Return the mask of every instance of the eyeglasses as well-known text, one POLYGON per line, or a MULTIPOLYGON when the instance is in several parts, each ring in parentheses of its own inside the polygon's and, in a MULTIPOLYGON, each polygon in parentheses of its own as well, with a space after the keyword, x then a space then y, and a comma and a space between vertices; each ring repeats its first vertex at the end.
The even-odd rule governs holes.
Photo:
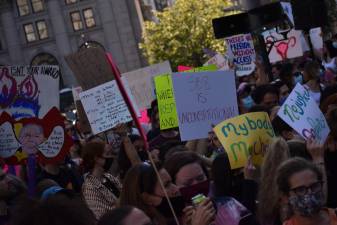
POLYGON ((297 195, 303 195, 307 194, 309 189, 310 189, 311 192, 315 193, 322 190, 323 181, 319 181, 314 183, 309 186, 301 186, 294 188, 290 189, 290 191, 292 191, 297 195))

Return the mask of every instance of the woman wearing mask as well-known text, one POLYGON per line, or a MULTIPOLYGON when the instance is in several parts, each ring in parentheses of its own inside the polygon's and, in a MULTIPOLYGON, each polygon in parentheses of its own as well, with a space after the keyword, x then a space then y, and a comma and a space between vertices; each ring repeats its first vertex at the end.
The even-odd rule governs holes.
MULTIPOLYGON (((155 223, 161 225, 174 224, 174 218, 163 190, 161 187, 154 169, 151 165, 144 163, 135 166, 130 169, 126 175, 123 185, 123 189, 121 194, 120 203, 121 206, 125 206, 132 205, 144 211, 151 219, 155 223)), ((183 214, 184 202, 181 196, 179 196, 178 188, 173 184, 170 176, 165 169, 161 167, 161 165, 157 164, 157 168, 165 189, 175 211, 176 216, 181 219, 183 214)))
POLYGON ((115 207, 116 201, 120 195, 121 185, 118 179, 114 177, 110 174, 106 173, 110 168, 114 158, 109 158, 109 149, 105 147, 105 144, 100 142, 90 142, 84 147, 83 152, 83 164, 88 173, 85 178, 84 183, 82 187, 82 193, 85 200, 87 204, 92 211, 95 215, 96 219, 98 219, 104 214, 115 207))
MULTIPOLYGON (((190 203, 192 198, 199 194, 206 196, 209 194, 210 186, 207 170, 199 156, 191 152, 183 152, 179 153, 176 153, 166 160, 165 167, 171 176, 174 182, 178 187, 185 200, 185 202, 190 203)), ((222 225, 255 224, 251 216, 251 214, 243 205, 233 198, 226 196, 227 197, 215 198, 217 209, 217 211, 214 222, 215 225, 222 225)), ((190 215, 193 221, 195 215, 193 206, 190 206, 185 209, 186 214, 190 215)))
POLYGON ((284 162, 278 169, 276 179, 278 188, 282 195, 282 201, 290 207, 292 215, 284 223, 284 225, 318 225, 337 225, 337 217, 335 211, 324 207, 323 177, 321 171, 312 163, 304 159, 298 158, 293 158, 284 162))

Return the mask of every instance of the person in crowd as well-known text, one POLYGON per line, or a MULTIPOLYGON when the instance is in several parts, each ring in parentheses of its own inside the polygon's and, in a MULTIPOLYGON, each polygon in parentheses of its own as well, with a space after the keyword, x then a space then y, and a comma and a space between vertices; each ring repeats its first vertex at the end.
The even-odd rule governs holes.
POLYGON ((287 90, 292 90, 295 85, 295 79, 294 81, 293 71, 294 67, 292 63, 286 63, 282 65, 282 68, 280 72, 280 82, 282 83, 282 87, 284 85, 289 89, 287 90))
MULTIPOLYGON (((128 206, 130 205, 138 208, 145 212, 147 216, 151 218, 152 222, 162 225, 170 224, 174 223, 174 218, 163 190, 161 187, 154 168, 150 165, 146 163, 142 163, 131 168, 127 173, 123 183, 123 188, 120 199, 120 206, 128 206)), ((178 188, 173 184, 170 176, 164 168, 159 163, 156 166, 166 192, 170 200, 175 211, 176 216, 179 218, 183 215, 184 201, 178 194, 178 188)))
MULTIPOLYGON (((174 182, 179 188, 186 202, 191 203, 191 199, 199 194, 206 196, 208 196, 210 189, 210 181, 206 167, 200 157, 194 153, 190 152, 180 152, 173 155, 165 161, 165 167, 171 176, 174 182)), ((221 224, 225 225, 230 224, 255 224, 251 216, 251 212, 239 202, 233 198, 227 196, 215 199, 217 210, 215 221, 216 225, 221 224)), ((190 206, 185 209, 186 214, 193 215, 193 206, 190 206)))
POLYGON ((82 157, 81 159, 82 151, 82 145, 80 141, 81 140, 73 140, 73 145, 70 149, 70 157, 73 162, 78 166, 80 166, 82 162, 82 157))
POLYGON ((53 224, 58 225, 95 225, 96 223, 95 218, 84 202, 79 198, 75 199, 71 199, 64 195, 54 195, 42 200, 37 200, 25 198, 21 200, 13 212, 13 217, 10 223, 12 225, 49 225, 53 224))
POLYGON ((275 176, 276 176, 277 170, 280 164, 290 158, 289 149, 287 143, 284 139, 279 137, 274 140, 273 141, 268 148, 261 168, 261 172, 260 185, 258 191, 258 218, 261 225, 270 225, 268 224, 281 225, 282 218, 286 216, 287 211, 286 207, 280 204, 280 198, 281 196, 277 188, 275 176))
POLYGON ((275 81, 281 78, 280 77, 280 76, 282 68, 282 64, 278 63, 271 66, 273 67, 271 69, 273 81, 275 81))
POLYGON ((304 67, 303 75, 304 81, 304 87, 308 90, 310 95, 317 103, 318 104, 320 103, 321 93, 323 89, 323 86, 320 84, 319 79, 320 70, 319 65, 315 62, 307 62, 304 67))
POLYGON ((123 206, 125 207, 120 207, 112 210, 104 215, 98 222, 97 225, 153 225, 153 224, 150 218, 141 210, 137 208, 130 206, 123 206))
POLYGON ((118 154, 118 164, 120 179, 124 179, 125 176, 127 172, 132 166, 147 160, 149 158, 145 149, 144 142, 140 136, 136 135, 130 135, 128 136, 129 137, 123 136, 122 141, 123 145, 122 143, 120 150, 118 154), (126 140, 128 137, 129 139, 131 143, 134 147, 134 149, 128 150, 125 149, 128 140, 126 140), (139 155, 134 157, 133 164, 130 160, 128 155, 133 154, 131 153, 135 152, 139 155))
POLYGON ((328 194, 327 205, 330 207, 337 208, 337 194, 335 190, 337 190, 337 135, 337 108, 333 108, 327 115, 327 123, 329 124, 330 132, 326 142, 325 159, 325 163, 326 163, 325 167, 327 172, 328 188, 328 194))
POLYGON ((58 183, 61 187, 74 190, 74 191, 79 193, 81 190, 81 180, 78 174, 70 167, 65 163, 64 162, 60 162, 56 163, 51 163, 40 166, 43 168, 38 176, 37 181, 39 182, 45 179, 51 179, 58 183))
POLYGON ((82 187, 82 193, 85 200, 87 204, 92 211, 95 215, 96 219, 98 219, 105 213, 114 208, 115 208, 117 199, 120 195, 120 192, 122 187, 118 179, 110 174, 106 172, 110 169, 113 159, 110 157, 109 150, 104 143, 100 142, 89 142, 84 146, 83 151, 83 164, 85 168, 88 173, 85 177, 83 186, 82 187))
POLYGON ((293 128, 292 128, 283 120, 278 116, 276 116, 271 122, 276 135, 281 137, 285 139, 286 141, 291 140, 294 138, 294 132, 293 128))
POLYGON ((253 98, 255 103, 258 104, 260 104, 269 109, 270 109, 275 106, 279 105, 279 94, 278 89, 273 86, 268 84, 269 85, 263 85, 256 87, 256 88, 252 93, 252 98, 253 98))
POLYGON ((37 197, 41 199, 46 199, 52 196, 57 195, 64 195, 70 199, 72 199, 80 196, 77 194, 72 190, 63 188, 57 184, 54 180, 48 179, 44 179, 46 180, 43 180, 37 184, 36 191, 37 197))
POLYGON ((284 225, 315 225, 319 224, 322 225, 326 224, 333 225, 337 225, 337 218, 336 213, 333 209, 325 208, 324 200, 325 198, 323 188, 323 176, 320 170, 316 166, 316 165, 304 159, 298 158, 292 158, 282 163, 278 169, 276 179, 277 187, 282 194, 281 198, 284 204, 288 204, 290 209, 290 215, 284 223, 284 225))
POLYGON ((254 179, 255 175, 254 173, 255 169, 252 164, 251 157, 248 161, 247 165, 244 169, 244 172, 242 176, 242 169, 231 170, 229 161, 227 153, 224 152, 218 155, 214 160, 212 164, 211 170, 211 174, 213 179, 213 183, 211 185, 211 193, 212 197, 219 198, 229 196, 233 197, 238 200, 244 205, 252 212, 255 212, 256 204, 256 195, 258 188, 258 186, 254 179))
POLYGON ((248 83, 244 82, 242 82, 238 87, 237 91, 239 107, 240 109, 240 113, 243 113, 248 112, 249 109, 255 104, 254 101, 251 96, 251 88, 248 83))
POLYGON ((27 195, 27 188, 25 183, 17 177, 13 175, 6 173, 0 166, 0 224, 8 224, 8 221, 16 214, 11 213, 11 209, 17 205, 17 200, 21 198, 22 197, 27 195))

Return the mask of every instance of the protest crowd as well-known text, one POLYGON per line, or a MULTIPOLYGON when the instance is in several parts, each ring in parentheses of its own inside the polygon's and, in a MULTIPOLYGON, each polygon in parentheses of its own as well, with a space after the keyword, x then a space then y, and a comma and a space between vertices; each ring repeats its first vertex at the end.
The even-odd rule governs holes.
MULTIPOLYGON (((162 102, 172 98, 172 93, 160 93, 160 83, 156 81, 154 85, 157 90, 157 98, 152 99, 146 111, 149 121, 141 123, 141 132, 134 118, 116 125, 101 132, 84 132, 79 119, 75 123, 63 116, 65 134, 72 139, 68 150, 58 161, 35 160, 32 179, 28 163, 12 166, 3 156, 0 174, 0 224, 17 225, 152 225, 168 225, 172 224, 191 225, 321 225, 337 225, 337 137, 337 35, 325 41, 321 58, 307 50, 302 56, 271 63, 272 75, 268 75, 266 65, 256 57, 253 71, 245 75, 235 76, 232 71, 236 98, 217 93, 216 97, 225 101, 233 101, 233 108, 214 108, 210 111, 204 110, 191 110, 181 114, 184 103, 174 89, 178 125, 163 119, 162 102), (198 139, 199 127, 186 127, 206 120, 219 122, 210 125, 205 135, 198 139), (142 136, 143 131, 146 135, 146 141, 142 136), (312 129, 304 129, 308 125, 312 129)), ((20 151, 29 152, 29 145, 34 145, 41 132, 38 126, 30 125, 31 133, 26 132, 28 125, 20 131, 20 151)), ((200 89, 197 102, 203 104, 213 100, 207 94, 213 83, 209 80, 208 84, 195 82, 195 87, 200 89)), ((193 71, 179 71, 179 76, 172 75, 171 85, 176 89, 179 77, 208 73, 208 69, 189 68, 193 71)), ((53 153, 44 146, 46 158, 53 153)), ((229 69, 236 69, 234 64, 229 63, 229 69)), ((220 70, 209 75, 219 76, 220 70)), ((253 51, 244 51, 249 55, 253 51)))

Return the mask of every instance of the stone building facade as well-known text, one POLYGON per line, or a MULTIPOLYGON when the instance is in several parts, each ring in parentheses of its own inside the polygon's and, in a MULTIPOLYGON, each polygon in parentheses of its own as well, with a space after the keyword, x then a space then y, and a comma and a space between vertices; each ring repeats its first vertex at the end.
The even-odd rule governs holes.
POLYGON ((139 14, 139 7, 135 4, 136 0, 0 0, 0 65, 27 65, 56 64, 60 66, 62 77, 61 87, 70 87, 77 84, 75 77, 65 62, 64 56, 75 52, 87 45, 91 45, 104 48, 106 51, 111 52, 122 73, 124 72, 136 69, 146 65, 145 61, 142 57, 137 45, 140 42, 142 29, 139 14))

